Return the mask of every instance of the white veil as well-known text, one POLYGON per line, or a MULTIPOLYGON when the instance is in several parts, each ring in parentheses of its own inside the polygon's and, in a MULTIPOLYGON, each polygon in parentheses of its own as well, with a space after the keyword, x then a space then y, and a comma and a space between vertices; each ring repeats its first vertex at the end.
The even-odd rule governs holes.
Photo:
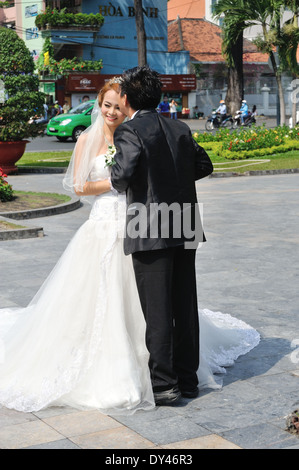
POLYGON ((78 140, 73 151, 68 168, 63 180, 63 186, 65 190, 75 192, 75 190, 82 192, 84 184, 88 181, 89 176, 99 149, 101 145, 101 139, 104 139, 103 132, 103 126, 104 122, 97 98, 92 111, 91 118, 91 125, 83 131, 78 140))

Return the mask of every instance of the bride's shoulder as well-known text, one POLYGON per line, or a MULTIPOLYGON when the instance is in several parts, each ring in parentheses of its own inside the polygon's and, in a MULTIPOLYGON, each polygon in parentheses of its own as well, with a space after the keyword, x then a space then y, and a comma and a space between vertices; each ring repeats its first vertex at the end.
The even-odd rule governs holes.
POLYGON ((77 141, 77 143, 81 145, 85 143, 86 143, 88 135, 86 134, 88 133, 83 133, 85 132, 81 133, 77 141))

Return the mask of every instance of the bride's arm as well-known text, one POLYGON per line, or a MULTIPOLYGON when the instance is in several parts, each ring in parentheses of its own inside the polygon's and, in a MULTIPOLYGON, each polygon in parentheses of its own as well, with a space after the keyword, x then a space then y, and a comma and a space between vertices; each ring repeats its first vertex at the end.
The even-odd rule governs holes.
MULTIPOLYGON (((84 147, 86 146, 87 138, 87 134, 81 134, 79 138, 76 146, 76 150, 74 170, 74 190, 77 196, 94 196, 102 194, 111 190, 111 184, 109 179, 97 181, 86 181, 85 184, 83 180, 81 183, 81 178, 80 176, 82 173, 81 159, 84 152, 84 147), (76 184, 76 182, 80 182, 80 184, 76 184)), ((85 174, 84 170, 83 174, 85 174)))
POLYGON ((98 195, 102 194, 111 190, 111 187, 110 180, 106 179, 106 180, 91 182, 87 181, 84 185, 83 187, 83 191, 80 191, 75 189, 75 193, 79 196, 87 196, 98 195))

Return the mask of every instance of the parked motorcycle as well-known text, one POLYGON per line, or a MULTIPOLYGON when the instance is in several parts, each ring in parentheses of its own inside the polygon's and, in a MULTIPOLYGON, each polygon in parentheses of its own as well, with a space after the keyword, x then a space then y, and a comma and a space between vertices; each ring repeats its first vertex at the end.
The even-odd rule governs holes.
POLYGON ((237 111, 236 115, 235 115, 233 123, 232 128, 235 129, 240 126, 245 127, 245 126, 252 127, 250 126, 256 123, 256 120, 254 116, 249 113, 247 117, 244 121, 244 124, 242 124, 241 117, 241 112, 239 111, 237 111))
POLYGON ((221 128, 223 127, 231 129, 233 125, 233 119, 231 115, 227 115, 225 119, 222 121, 220 115, 216 113, 212 113, 212 114, 208 119, 206 122, 205 127, 207 131, 211 131, 216 128, 221 128))

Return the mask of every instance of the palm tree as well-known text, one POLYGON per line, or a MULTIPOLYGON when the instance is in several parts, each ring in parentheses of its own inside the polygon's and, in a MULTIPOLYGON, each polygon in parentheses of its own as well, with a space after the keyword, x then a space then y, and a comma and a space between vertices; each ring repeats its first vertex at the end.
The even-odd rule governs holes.
POLYGON ((226 98, 226 102, 229 113, 233 114, 240 108, 240 104, 243 97, 243 30, 245 29, 244 18, 240 13, 240 12, 244 6, 244 0, 219 0, 214 9, 215 18, 219 18, 224 16, 223 27, 223 36, 222 51, 228 66, 228 85, 226 98))
MULTIPOLYGON (((229 67, 234 68, 241 67, 234 54, 237 41, 240 41, 240 36, 246 28, 256 25, 260 26, 262 33, 254 42, 260 51, 268 54, 270 59, 277 83, 281 114, 281 123, 285 124, 285 108, 281 76, 281 70, 278 65, 277 58, 274 53, 277 42, 281 36, 281 29, 280 20, 282 11, 291 0, 219 0, 215 10, 216 17, 220 17, 224 13, 223 34, 224 32, 223 48, 229 67)), ((240 84, 236 89, 236 93, 239 93, 240 84)), ((296 4, 298 0, 293 0, 296 4)))
POLYGON ((253 41, 261 52, 268 53, 275 76, 277 84, 280 113, 278 124, 285 124, 285 105, 281 74, 282 70, 279 64, 278 44, 281 37, 281 18, 286 6, 286 0, 264 0, 261 2, 255 0, 247 0, 253 11, 252 24, 260 25, 262 29, 262 33, 253 41), (252 7, 251 1, 254 3, 254 10, 252 7), (263 9, 261 12, 261 5, 263 9))

